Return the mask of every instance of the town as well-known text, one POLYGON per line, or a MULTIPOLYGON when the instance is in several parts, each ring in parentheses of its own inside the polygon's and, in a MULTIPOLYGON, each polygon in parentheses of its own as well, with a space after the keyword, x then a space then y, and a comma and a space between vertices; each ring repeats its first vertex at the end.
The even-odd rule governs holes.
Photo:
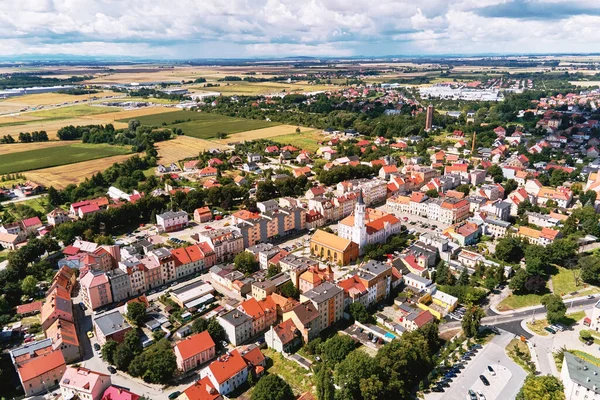
POLYGON ((102 2, 89 2, 74 11, 59 2, 19 5, 0 12, 3 17, 0 80, 0 399, 48 400, 373 400, 377 399, 476 400, 600 399, 600 56, 594 53, 594 10, 544 1, 478 5, 452 0, 450 6, 382 3, 350 12, 318 0, 295 9, 281 0, 262 5, 197 3, 192 7, 158 1, 146 4, 113 2, 114 11, 104 15, 102 2), (547 34, 544 17, 560 23, 562 33, 547 34))

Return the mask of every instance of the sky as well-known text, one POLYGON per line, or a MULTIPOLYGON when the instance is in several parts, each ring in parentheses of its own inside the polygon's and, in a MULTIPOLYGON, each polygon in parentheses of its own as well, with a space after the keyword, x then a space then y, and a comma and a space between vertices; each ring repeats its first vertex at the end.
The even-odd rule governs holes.
POLYGON ((69 54, 76 56, 106 56, 172 59, 286 57, 303 56, 330 57, 405 55, 571 53, 600 53, 600 1, 592 0, 277 0, 0 0, 0 56, 69 54))

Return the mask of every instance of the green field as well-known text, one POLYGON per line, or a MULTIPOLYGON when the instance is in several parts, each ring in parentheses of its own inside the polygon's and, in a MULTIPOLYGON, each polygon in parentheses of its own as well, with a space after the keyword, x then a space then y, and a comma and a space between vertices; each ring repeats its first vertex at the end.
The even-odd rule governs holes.
POLYGON ((272 140, 283 145, 293 144, 295 147, 313 152, 316 152, 320 146, 319 143, 324 140, 324 136, 320 134, 320 130, 315 130, 302 133, 294 133, 286 135, 276 136, 269 139, 272 140))
MULTIPOLYGON (((225 116, 217 114, 203 113, 188 111, 178 111, 166 113, 143 116, 137 118, 142 125, 160 126, 164 123, 171 128, 181 128, 185 135, 205 139, 216 138, 219 132, 230 134, 275 126, 280 124, 261 120, 255 120, 225 116)), ((127 123, 130 119, 118 120, 118 121, 127 123)))
POLYGON ((131 147, 115 146, 104 144, 72 144, 70 145, 19 152, 0 155, 0 174, 7 174, 75 163, 95 159, 131 153, 131 147))

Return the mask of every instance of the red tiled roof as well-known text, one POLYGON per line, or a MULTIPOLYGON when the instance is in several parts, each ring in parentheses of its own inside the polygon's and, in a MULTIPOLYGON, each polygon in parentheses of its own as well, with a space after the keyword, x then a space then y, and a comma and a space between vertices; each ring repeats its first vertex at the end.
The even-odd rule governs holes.
POLYGON ((256 366, 263 364, 265 360, 265 358, 261 351, 260 351, 259 347, 256 346, 247 352, 243 353, 242 357, 246 362, 247 363, 251 365, 256 366))
POLYGON ((214 342, 208 331, 203 331, 203 332, 196 334, 190 336, 174 345, 179 352, 184 360, 210 349, 216 346, 214 342))
POLYGON ((53 370, 62 366, 64 369, 66 366, 65 361, 62 353, 59 349, 51 352, 31 359, 26 363, 17 367, 17 370, 23 382, 26 382, 40 376, 45 373, 53 370))
POLYGON ((185 394, 188 400, 215 400, 223 398, 214 387, 212 383, 208 377, 204 377, 193 384, 184 390, 184 394, 185 394))
POLYGON ((230 351, 229 355, 225 355, 212 362, 208 367, 219 384, 223 383, 248 367, 246 363, 239 353, 237 349, 230 351))
POLYGON ((25 219, 21 221, 23 225, 25 228, 34 226, 38 225, 42 225, 42 223, 38 216, 26 219, 25 219))
POLYGON ((18 315, 19 314, 24 314, 33 312, 37 311, 41 311, 42 305, 42 301, 34 301, 34 302, 17 306, 16 310, 18 315))

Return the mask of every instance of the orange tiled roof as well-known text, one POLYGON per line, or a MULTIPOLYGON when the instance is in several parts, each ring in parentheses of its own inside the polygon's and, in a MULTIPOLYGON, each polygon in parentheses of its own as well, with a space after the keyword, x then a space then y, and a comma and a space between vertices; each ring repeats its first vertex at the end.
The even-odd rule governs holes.
POLYGON ((55 369, 62 367, 66 367, 65 361, 62 353, 59 349, 51 352, 31 359, 26 363, 17 367, 17 370, 23 382, 27 382, 55 369))
POLYGON ((202 332, 197 334, 192 335, 177 343, 175 347, 179 352, 183 360, 185 360, 205 351, 209 350, 211 348, 215 347, 215 343, 207 330, 202 332))

